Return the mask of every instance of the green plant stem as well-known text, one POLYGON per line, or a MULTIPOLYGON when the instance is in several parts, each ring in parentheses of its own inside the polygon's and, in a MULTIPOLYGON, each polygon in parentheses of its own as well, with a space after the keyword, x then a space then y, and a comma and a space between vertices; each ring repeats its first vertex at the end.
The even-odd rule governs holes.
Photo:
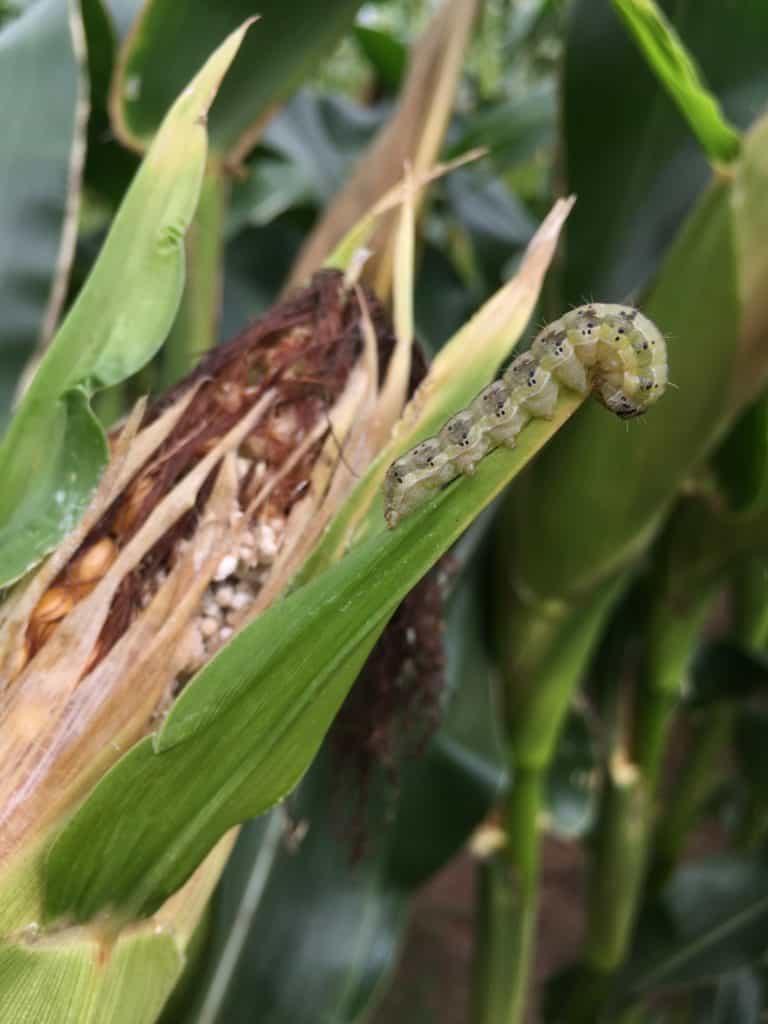
POLYGON ((538 901, 539 857, 539 829, 544 773, 538 768, 526 769, 519 769, 505 806, 505 827, 507 842, 505 854, 513 881, 516 900, 513 906, 513 926, 510 930, 508 952, 512 960, 507 966, 511 980, 507 1013, 499 1020, 509 1024, 516 1024, 524 1018, 529 984, 530 966, 534 949, 538 901))
POLYGON ((691 651, 712 603, 713 592, 706 590, 683 610, 662 597, 655 609, 649 629, 646 674, 638 702, 633 744, 624 739, 618 742, 609 761, 595 838, 584 963, 569 995, 567 1021, 571 1024, 600 1020, 614 973, 624 960, 631 938, 643 887, 654 822, 654 805, 668 740, 685 681, 691 651))
POLYGON ((644 782, 650 791, 655 791, 661 772, 668 739, 679 701, 679 697, 662 689, 655 689, 644 696, 638 711, 635 745, 635 759, 637 764, 641 766, 644 782))
POLYGON ((622 961, 633 922, 634 912, 633 895, 642 876, 645 856, 647 808, 645 787, 636 767, 616 754, 609 768, 597 833, 589 897, 589 917, 591 926, 587 939, 585 958, 588 966, 601 973, 611 974, 622 961))
POLYGON ((700 712, 695 723, 689 752, 685 764, 667 803, 657 830, 650 884, 656 890, 664 883, 679 860, 689 834, 696 821, 704 803, 719 782, 721 775, 721 753, 728 745, 732 732, 735 708, 731 702, 721 702, 700 712))
POLYGON ((218 317, 220 308, 223 252, 223 228, 229 189, 224 171, 219 164, 210 161, 206 169, 198 206, 185 241, 187 277, 178 312, 164 349, 163 364, 163 386, 168 387, 185 375, 216 342, 218 317))
POLYGON ((649 636, 646 681, 641 690, 637 708, 633 759, 640 768, 644 783, 650 794, 656 794, 669 734, 685 684, 691 653, 712 604, 713 594, 709 588, 704 588, 703 592, 684 609, 675 608, 671 601, 661 599, 654 613, 649 636))
POLYGON ((504 802, 506 844, 501 850, 482 864, 479 870, 479 913, 474 992, 474 1024, 514 1024, 524 1019, 529 981, 529 970, 535 939, 538 899, 539 857, 539 823, 544 775, 540 770, 520 771, 504 802))
POLYGON ((539 852, 544 783, 555 751, 557 740, 575 689, 582 676, 621 582, 614 580, 601 586, 588 600, 569 605, 525 604, 507 588, 507 579, 502 579, 498 639, 504 679, 504 709, 511 784, 502 806, 506 846, 482 871, 485 909, 478 917, 476 944, 481 962, 475 974, 474 1006, 476 1024, 520 1024, 524 1019, 534 951, 538 896, 539 852))
POLYGON ((640 889, 646 858, 647 828, 647 799, 645 787, 636 767, 621 754, 614 754, 609 765, 604 785, 590 873, 588 896, 588 930, 583 963, 559 1018, 570 1024, 592 1024, 599 1019, 611 989, 612 976, 624 958, 635 916, 637 894, 640 889))

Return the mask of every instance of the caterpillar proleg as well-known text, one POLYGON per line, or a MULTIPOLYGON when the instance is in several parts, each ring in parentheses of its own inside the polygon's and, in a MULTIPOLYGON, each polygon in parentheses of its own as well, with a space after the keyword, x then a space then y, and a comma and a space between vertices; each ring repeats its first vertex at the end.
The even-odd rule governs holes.
POLYGON ((657 326, 636 309, 618 304, 594 303, 575 308, 544 328, 533 341, 530 351, 518 356, 499 378, 487 385, 466 408, 448 419, 437 435, 423 441, 391 463, 384 482, 385 518, 390 528, 423 503, 433 493, 462 474, 471 475, 482 458, 499 445, 513 447, 518 434, 532 418, 552 418, 562 385, 584 395, 591 391, 604 406, 623 419, 641 415, 663 394, 667 383, 667 356, 665 340, 657 326))

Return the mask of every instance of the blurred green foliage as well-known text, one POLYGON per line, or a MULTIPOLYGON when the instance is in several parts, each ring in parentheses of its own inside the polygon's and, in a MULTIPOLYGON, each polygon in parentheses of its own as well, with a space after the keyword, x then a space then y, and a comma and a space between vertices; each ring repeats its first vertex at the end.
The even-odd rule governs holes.
MULTIPOLYGON (((436 184, 422 223, 415 301, 418 338, 434 353, 510 275, 554 194, 576 192, 565 250, 545 290, 539 320, 585 300, 639 301, 670 334, 671 393, 645 424, 615 425, 599 409, 582 409, 512 488, 499 515, 486 515, 474 529, 447 611, 448 680, 440 726, 420 760, 404 766, 396 787, 377 777, 367 807, 370 850, 353 866, 334 822, 333 801, 340 799, 326 747, 289 803, 246 826, 222 884, 199 964, 164 1019, 178 1021, 352 1022, 370 1013, 393 966, 414 892, 460 849, 499 798, 531 834, 507 837, 512 862, 534 850, 543 823, 567 841, 583 843, 593 873, 587 939, 578 963, 549 983, 546 1005, 551 1020, 668 1020, 658 1000, 682 1021, 757 1021, 766 1004, 768 781, 764 750, 766 668, 768 428, 763 393, 768 365, 763 259, 746 226, 764 222, 768 191, 765 127, 746 135, 768 103, 768 15, 762 0, 744 0, 737 13, 717 1, 660 3, 666 23, 647 0, 491 0, 477 26, 444 148, 446 156, 482 144, 489 156, 436 184), (543 775, 527 819, 514 801, 531 769, 543 775), (283 814, 310 831, 291 849, 283 814), (692 837, 712 853, 688 855, 692 837)), ((110 128, 107 91, 115 70, 115 40, 132 20, 132 5, 111 4, 117 32, 98 3, 83 4, 88 59, 60 41, 65 5, 40 0, 45 29, 34 41, 60 83, 54 108, 39 99, 55 90, 33 73, 14 33, 29 29, 24 5, 0 7, 0 78, 30 91, 28 131, 12 147, 13 105, 1 110, 0 172, 11 185, 0 198, 0 293, 6 313, 0 332, 0 421, 6 416, 22 364, 35 351, 55 286, 72 306, 138 162, 110 128), (58 260, 70 186, 67 171, 77 135, 87 143, 77 238, 69 275, 58 260), (89 122, 77 126, 77 78, 87 64, 91 85, 89 122), (43 155, 28 140, 47 139, 43 155)), ((206 344, 228 337, 274 302, 304 238, 393 110, 411 47, 433 4, 388 0, 352 8, 332 57, 312 56, 280 94, 303 79, 226 183, 220 258, 221 307, 204 312, 206 344)), ((479 973, 494 998, 479 999, 478 1022, 510 1021, 509 1002, 525 996, 534 901, 487 906, 477 945, 498 934, 497 969, 479 973), (506 915, 507 928, 492 928, 492 914, 506 915), (524 949, 514 973, 509 949, 524 949)), ((152 363, 100 408, 105 421, 115 417, 134 393, 166 383, 184 359, 152 363)), ((213 48, 206 29, 188 40, 197 57, 213 48)), ((249 121, 238 114, 224 150, 249 121)), ((66 837, 56 854, 68 862, 66 837)))

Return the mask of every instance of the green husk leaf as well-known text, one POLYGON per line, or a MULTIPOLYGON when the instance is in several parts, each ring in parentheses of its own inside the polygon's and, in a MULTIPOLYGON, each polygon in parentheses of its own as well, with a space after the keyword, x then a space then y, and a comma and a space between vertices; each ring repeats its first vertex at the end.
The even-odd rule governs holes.
POLYGON ((423 755, 404 760, 396 788, 381 771, 364 783, 331 737, 287 806, 246 825, 222 881, 212 940, 214 944, 184 1021, 207 1024, 250 1020, 255 1008, 268 1024, 314 1024, 319 1016, 350 1023, 370 1008, 392 966, 393 956, 407 923, 405 911, 418 886, 451 858, 488 810, 501 782, 492 703, 492 669, 484 643, 482 618, 477 598, 483 580, 478 572, 452 593, 447 610, 446 648, 447 668, 441 723, 423 755), (327 957, 330 935, 335 955, 327 957))
POLYGON ((76 931, 63 933, 54 940, 35 941, 34 937, 0 946, 0 1018, 15 1024, 37 1024, 41 1021, 76 1021, 80 1024, 143 1024, 156 1018, 182 971, 183 956, 170 933, 156 932, 153 926, 119 938, 115 947, 107 951, 98 937, 76 931))
POLYGON ((4 482, 0 498, 0 586, 17 579, 51 549, 82 515, 106 463, 105 437, 88 404, 94 392, 116 384, 141 368, 161 346, 176 313, 184 278, 183 240, 197 204, 207 153, 205 114, 247 28, 245 24, 216 51, 170 110, 121 207, 90 276, 42 360, 0 448, 0 475, 4 482), (78 449, 69 444, 77 436, 78 449))

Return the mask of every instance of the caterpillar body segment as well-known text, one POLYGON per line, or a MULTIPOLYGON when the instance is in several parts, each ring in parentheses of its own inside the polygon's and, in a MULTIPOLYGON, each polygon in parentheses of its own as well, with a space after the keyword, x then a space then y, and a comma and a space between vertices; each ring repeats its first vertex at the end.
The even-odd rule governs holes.
POLYGON ((501 376, 486 386, 465 408, 450 418, 435 437, 430 437, 392 462, 385 479, 385 518, 390 528, 425 502, 436 491, 462 474, 473 475, 480 459, 502 444, 512 448, 518 435, 531 418, 552 418, 562 386, 584 395, 590 392, 609 410, 623 419, 642 415, 663 394, 667 384, 667 355, 665 339, 654 323, 634 308, 615 304, 593 303, 573 309, 538 333, 529 351, 514 359, 501 376))
POLYGON ((512 448, 516 436, 531 418, 531 414, 525 406, 514 400, 507 386, 500 378, 485 387, 473 401, 470 407, 482 422, 486 432, 493 443, 492 447, 505 444, 512 448))
POLYGON ((531 352, 538 360, 542 368, 549 371, 561 382, 568 387, 582 394, 587 394, 589 387, 586 367, 578 358, 565 330, 553 330, 548 328, 537 336, 532 345, 531 352))

